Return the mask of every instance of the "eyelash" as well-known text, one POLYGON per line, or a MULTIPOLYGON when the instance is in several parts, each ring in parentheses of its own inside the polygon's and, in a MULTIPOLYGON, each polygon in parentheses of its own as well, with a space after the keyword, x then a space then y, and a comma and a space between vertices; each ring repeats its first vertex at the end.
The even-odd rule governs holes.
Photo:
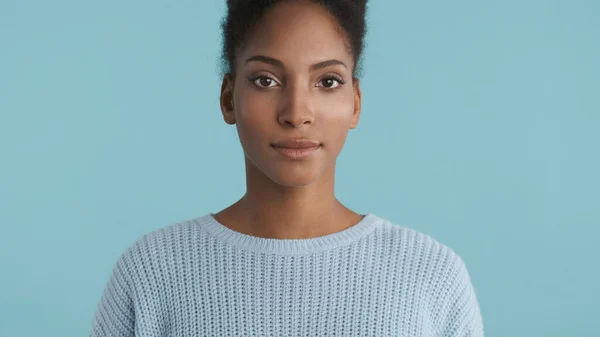
MULTIPOLYGON (((345 83, 345 82, 341 77, 334 75, 328 75, 328 76, 320 80, 319 83, 323 82, 323 81, 331 79, 337 81, 339 84, 339 86, 334 88, 330 88, 324 87, 325 88, 332 91, 341 88, 345 83)), ((262 87, 256 84, 256 80, 264 78, 268 78, 276 82, 276 80, 270 76, 264 75, 260 75, 258 76, 252 77, 248 79, 251 83, 257 86, 258 88, 262 89, 266 89, 269 87, 262 87)))

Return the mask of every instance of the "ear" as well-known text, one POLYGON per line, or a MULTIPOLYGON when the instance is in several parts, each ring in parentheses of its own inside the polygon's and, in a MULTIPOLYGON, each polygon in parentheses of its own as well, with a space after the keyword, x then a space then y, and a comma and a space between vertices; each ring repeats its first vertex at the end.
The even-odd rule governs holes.
POLYGON ((229 72, 224 75, 222 84, 221 88, 220 105, 223 116, 225 122, 230 125, 235 124, 236 120, 235 117, 235 113, 233 101, 234 96, 233 95, 234 79, 229 72))
POLYGON ((350 128, 351 129, 353 129, 357 127, 360 116, 361 110, 361 93, 360 89, 359 80, 358 78, 353 78, 354 103, 354 109, 351 121, 350 128))

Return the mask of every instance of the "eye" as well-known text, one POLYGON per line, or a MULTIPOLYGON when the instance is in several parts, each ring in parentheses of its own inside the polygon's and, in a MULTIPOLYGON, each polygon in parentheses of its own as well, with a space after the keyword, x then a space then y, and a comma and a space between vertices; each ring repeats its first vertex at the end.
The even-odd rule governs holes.
POLYGON ((345 83, 342 79, 336 76, 330 76, 318 81, 323 85, 316 85, 318 86, 322 86, 329 89, 333 89, 337 88, 341 86, 345 83))
POLYGON ((256 85, 261 88, 266 88, 274 86, 273 84, 278 84, 273 78, 266 76, 256 76, 258 77, 251 78, 250 81, 254 83, 256 85))

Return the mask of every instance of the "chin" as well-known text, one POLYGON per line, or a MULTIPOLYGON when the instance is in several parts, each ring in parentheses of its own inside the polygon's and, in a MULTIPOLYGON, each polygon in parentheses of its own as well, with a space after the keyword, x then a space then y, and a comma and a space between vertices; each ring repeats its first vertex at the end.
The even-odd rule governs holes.
POLYGON ((288 187, 302 187, 307 186, 312 184, 318 180, 318 176, 317 172, 297 172, 287 171, 285 172, 275 172, 271 175, 269 175, 271 180, 277 184, 281 186, 288 187))
POLYGON ((246 156, 246 164, 250 175, 261 175, 271 181, 280 186, 287 187, 301 187, 308 186, 318 181, 325 172, 321 164, 317 162, 297 162, 273 160, 269 161, 253 161, 250 156, 246 156))

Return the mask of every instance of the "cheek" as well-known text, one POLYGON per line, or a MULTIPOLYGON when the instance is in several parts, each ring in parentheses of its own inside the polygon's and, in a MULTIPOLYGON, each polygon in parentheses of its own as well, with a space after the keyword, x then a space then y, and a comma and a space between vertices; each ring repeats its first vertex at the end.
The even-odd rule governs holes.
POLYGON ((269 125, 272 124, 272 119, 270 113, 271 109, 268 104, 264 99, 257 98, 256 95, 240 95, 236 100, 238 107, 235 112, 236 116, 236 124, 239 136, 244 146, 249 145, 255 147, 264 142, 266 137, 269 135, 269 130, 273 127, 269 125))
POLYGON ((354 108, 354 103, 352 93, 343 96, 336 100, 324 99, 321 104, 319 119, 325 131, 324 135, 333 140, 345 139, 347 133, 351 124, 354 108))
POLYGON ((354 108, 354 96, 352 88, 344 88, 343 91, 335 94, 326 94, 320 97, 318 104, 319 110, 323 112, 322 115, 328 122, 333 121, 340 123, 350 124, 354 108))

